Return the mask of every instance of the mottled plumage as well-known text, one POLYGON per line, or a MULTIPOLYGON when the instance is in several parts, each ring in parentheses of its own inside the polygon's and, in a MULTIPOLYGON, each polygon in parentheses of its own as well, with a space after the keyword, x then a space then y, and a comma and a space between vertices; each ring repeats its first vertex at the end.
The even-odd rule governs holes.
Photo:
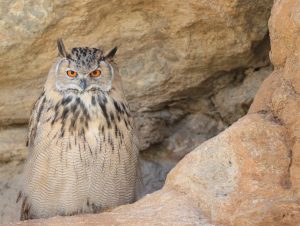
POLYGON ((106 57, 100 49, 92 48, 74 48, 68 53, 60 39, 58 45, 60 56, 50 70, 43 92, 35 104, 30 121, 28 140, 29 154, 24 170, 24 185, 18 199, 22 199, 21 220, 46 217, 57 215, 71 215, 79 213, 93 213, 119 205, 133 202, 136 198, 138 153, 136 134, 129 108, 124 96, 118 71, 112 60, 116 47, 106 57), (65 74, 69 69, 77 72, 77 78, 70 78, 65 74), (95 78, 90 75, 94 70, 99 70, 101 74, 100 78, 95 78))

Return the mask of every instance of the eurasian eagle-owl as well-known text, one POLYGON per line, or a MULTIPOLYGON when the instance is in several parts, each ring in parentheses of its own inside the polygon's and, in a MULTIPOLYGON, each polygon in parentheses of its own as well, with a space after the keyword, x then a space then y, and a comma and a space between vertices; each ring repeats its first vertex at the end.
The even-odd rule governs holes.
POLYGON ((59 215, 71 215, 79 213, 93 213, 120 205, 133 202, 136 198, 138 157, 137 138, 128 105, 125 99, 119 74, 115 64, 112 59, 116 52, 117 48, 112 49, 108 54, 104 55, 102 50, 97 48, 72 48, 70 52, 66 51, 63 42, 59 38, 58 43, 59 56, 50 70, 44 87, 44 91, 36 102, 30 119, 28 140, 29 154, 23 173, 24 183, 18 199, 22 199, 21 220, 48 217, 59 215))

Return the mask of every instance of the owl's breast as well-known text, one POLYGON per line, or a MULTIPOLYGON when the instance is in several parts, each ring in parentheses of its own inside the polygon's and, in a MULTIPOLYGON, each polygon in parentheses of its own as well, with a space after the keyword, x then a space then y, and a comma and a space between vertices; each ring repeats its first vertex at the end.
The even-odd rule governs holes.
POLYGON ((125 103, 102 94, 100 95, 66 96, 55 103, 50 100, 42 99, 36 110, 36 125, 31 127, 31 133, 30 152, 25 170, 26 192, 31 194, 31 199, 39 208, 58 209, 63 212, 67 211, 69 213, 79 208, 83 209, 90 208, 91 203, 98 208, 111 207, 132 201, 135 195, 138 151, 136 145, 129 111, 125 103))
POLYGON ((35 138, 30 148, 38 154, 43 152, 52 153, 55 149, 55 154, 60 156, 67 161, 79 160, 83 163, 93 161, 99 156, 114 156, 116 152, 120 155, 119 151, 123 149, 128 152, 133 149, 134 141, 134 131, 132 125, 132 121, 127 105, 121 100, 116 100, 102 93, 99 95, 90 95, 86 94, 81 96, 70 95, 63 98, 55 103, 45 100, 42 101, 42 111, 37 122, 35 138))

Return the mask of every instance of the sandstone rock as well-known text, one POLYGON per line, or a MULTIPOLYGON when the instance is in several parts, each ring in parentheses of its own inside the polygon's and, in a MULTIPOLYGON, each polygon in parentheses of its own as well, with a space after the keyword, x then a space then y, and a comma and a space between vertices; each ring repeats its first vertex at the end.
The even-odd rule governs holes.
POLYGON ((27 128, 25 127, 19 127, 17 128, 12 128, 4 129, 0 131, 0 165, 4 163, 5 163, 16 160, 23 160, 26 158, 27 154, 26 142, 27 138, 27 128))
POLYGON ((286 132, 284 127, 268 118, 264 115, 255 114, 249 115, 236 123, 224 132, 201 145, 196 149, 185 157, 168 176, 166 185, 186 194, 192 199, 197 202, 197 206, 214 222, 221 224, 228 225, 236 220, 237 216, 241 216, 247 217, 248 212, 257 211, 258 207, 271 205, 275 200, 280 199, 288 201, 291 194, 290 188, 291 184, 288 173, 288 169, 291 162, 290 152, 286 144, 286 132))
POLYGON ((2 223, 15 222, 19 220, 20 216, 20 205, 16 204, 16 202, 21 185, 20 174, 22 170, 23 166, 22 162, 18 161, 12 161, 4 165, 0 165, 0 197, 1 203, 0 214, 0 218, 2 223))
POLYGON ((266 78, 266 77, 270 75, 273 70, 272 67, 269 66, 256 71, 253 69, 249 69, 245 71, 245 75, 241 84, 237 86, 233 84, 221 90, 214 96, 213 101, 216 108, 223 120, 229 125, 236 121, 240 118, 246 114, 260 85, 266 78))
MULTIPOLYGON (((165 1, 148 2, 139 0, 106 2, 93 0, 73 1, 64 1, 34 0, 24 1, 13 0, 0 2, 0 120, 0 160, 6 162, 14 160, 22 160, 26 154, 23 139, 31 108, 35 100, 41 92, 49 68, 57 54, 55 43, 58 37, 62 37, 67 47, 80 46, 104 46, 106 51, 115 45, 119 46, 116 61, 119 65, 128 99, 135 116, 141 142, 142 154, 145 160, 142 165, 144 181, 147 186, 144 192, 152 192, 163 185, 167 172, 186 154, 204 141, 220 132, 244 113, 252 100, 256 89, 269 69, 263 69, 269 64, 268 57, 269 45, 267 31, 267 21, 273 0, 234 1, 218 0, 213 4, 209 1, 185 1, 181 2, 165 1), (233 95, 237 96, 242 94, 242 98, 238 98, 229 102, 225 95, 233 95), (247 73, 255 68, 259 70, 254 73, 247 73), (245 75, 241 81, 237 74, 245 75)), ((12 208, 15 204, 9 196, 0 204, 12 208)), ((0 190, 4 190, 7 178, 4 174, 3 180, 0 186, 0 190)), ((0 207, 7 219, 14 219, 4 212, 8 209, 0 207)), ((17 179, 12 179, 12 186, 19 187, 17 179)))
POLYGON ((264 67, 259 70, 249 69, 244 73, 242 83, 226 78, 229 85, 225 85, 224 79, 219 83, 217 79, 215 85, 219 91, 213 96, 211 101, 205 101, 205 100, 186 102, 183 104, 184 110, 181 105, 174 105, 170 108, 159 113, 151 113, 152 117, 143 117, 143 119, 147 118, 157 125, 152 127, 144 121, 140 122, 142 126, 146 124, 148 129, 153 129, 147 132, 148 136, 140 136, 151 140, 155 140, 154 136, 157 136, 159 144, 154 145, 142 152, 142 155, 149 160, 148 165, 156 166, 155 171, 153 168, 143 167, 144 184, 150 185, 152 182, 156 186, 146 186, 147 192, 151 192, 158 188, 162 187, 164 180, 162 180, 170 170, 169 164, 174 165, 188 153, 206 140, 212 137, 220 132, 246 113, 251 103, 260 83, 272 72, 272 66, 264 67), (174 126, 162 129, 165 121, 169 125, 174 125, 174 126), (187 111, 191 114, 185 114, 184 111, 187 111), (194 112, 194 109, 201 109, 194 112), (154 175, 151 177, 148 175, 154 175))
POLYGON ((21 173, 23 166, 23 162, 27 155, 26 141, 27 137, 27 127, 18 127, 16 128, 10 128, 4 129, 0 131, 0 196, 1 204, 0 213, 0 222, 14 222, 18 220, 20 215, 20 205, 16 205, 16 200, 21 187, 20 173, 21 173))
MULTIPOLYGON (((49 68, 57 54, 55 43, 56 38, 62 36, 68 47, 81 45, 104 46, 108 49, 115 45, 120 45, 117 61, 124 79, 124 86, 133 110, 141 112, 140 116, 144 118, 144 112, 161 110, 172 101, 176 101, 198 95, 198 89, 210 78, 214 77, 221 72, 234 70, 242 67, 246 68, 257 64, 263 58, 257 52, 261 53, 265 56, 268 50, 260 47, 267 33, 267 20, 273 0, 253 1, 242 4, 239 0, 229 1, 222 0, 213 6, 208 1, 195 2, 191 1, 173 4, 169 2, 159 1, 155 3, 138 0, 125 3, 121 1, 115 1, 110 3, 95 1, 47 1, 28 1, 24 2, 12 1, 1 3, 1 35, 0 88, 3 98, 1 98, 0 119, 0 124, 26 123, 34 100, 41 91, 42 86, 49 68), (251 23, 248 15, 256 15, 251 17, 251 23)), ((147 132, 149 127, 162 127, 152 123, 143 125, 147 132)), ((161 138, 155 137, 148 142, 155 143, 161 138)), ((145 137, 150 136, 145 131, 145 137)))
MULTIPOLYGON (((300 103, 298 75, 300 71, 298 51, 300 47, 297 42, 300 25, 298 15, 300 4, 297 0, 279 0, 275 3, 270 22, 271 43, 278 45, 271 54, 275 66, 275 70, 262 86, 257 95, 248 114, 219 135, 205 142, 182 159, 168 176, 166 183, 163 189, 146 197, 134 204, 117 208, 111 212, 98 215, 86 216, 85 223, 89 222, 93 223, 95 218, 100 219, 109 216, 108 224, 119 222, 124 213, 128 214, 122 223, 140 222, 143 218, 143 224, 149 222, 153 224, 153 216, 150 220, 146 217, 156 213, 160 222, 172 219, 173 213, 177 214, 178 223, 204 224, 209 223, 219 225, 251 225, 264 226, 299 225, 300 219, 299 197, 300 185, 299 175, 300 167, 299 141, 300 137, 299 129, 300 123, 299 113, 300 109, 300 103), (174 202, 181 211, 177 212, 172 208, 174 202), (152 203, 156 206, 162 206, 161 211, 158 213, 152 203), (164 219, 158 214, 164 212, 164 219), (145 214, 146 218, 141 217, 145 214)), ((83 216, 55 218, 24 223, 18 225, 39 224, 46 224, 59 225, 77 221, 78 225, 83 224, 83 216)), ((165 221, 171 224, 176 221, 165 221)))
POLYGON ((141 171, 142 179, 141 190, 139 195, 140 197, 158 190, 162 188, 165 182, 166 177, 170 170, 175 166, 176 162, 174 161, 167 160, 163 160, 159 158, 158 158, 154 160, 152 159, 142 159, 141 162, 141 171))
POLYGON ((267 84, 262 85, 261 94, 267 93, 268 94, 261 102, 260 97, 256 97, 254 105, 251 109, 251 112, 257 112, 270 109, 278 122, 285 126, 288 130, 289 140, 289 147, 293 161, 289 168, 291 184, 291 188, 295 193, 295 198, 299 199, 300 195, 299 164, 300 159, 299 152, 299 141, 300 135, 299 130, 300 120, 298 116, 300 108, 299 102, 300 102, 299 92, 300 88, 299 77, 300 70, 299 69, 299 53, 300 47, 298 44, 298 33, 300 25, 300 19, 298 15, 300 5, 298 1, 290 0, 286 1, 278 1, 274 7, 271 19, 269 23, 271 28, 270 33, 271 37, 274 41, 272 44, 273 48, 271 53, 271 57, 277 69, 273 74, 271 79, 272 83, 272 92, 268 92, 267 84), (263 105, 267 102, 267 108, 263 105), (280 51, 279 46, 283 46, 280 51))
MULTIPOLYGON (((160 151, 159 159, 169 159, 175 162, 179 161, 181 159, 188 153, 199 145, 219 132, 224 129, 224 125, 211 117, 210 117, 199 112, 199 113, 190 114, 183 118, 173 129, 170 136, 166 138, 160 146, 160 148, 154 147, 156 149, 156 153, 160 151)), ((154 153, 155 151, 150 149, 146 152, 150 152, 154 153)))
POLYGON ((158 225, 181 225, 190 226, 194 225, 205 226, 212 226, 194 204, 182 194, 171 190, 166 190, 163 192, 157 192, 132 205, 127 205, 119 207, 112 211, 101 214, 87 215, 79 215, 71 217, 56 217, 45 220, 41 219, 15 224, 16 225, 28 225, 32 226, 39 225, 92 225, 143 225, 147 226, 158 225))

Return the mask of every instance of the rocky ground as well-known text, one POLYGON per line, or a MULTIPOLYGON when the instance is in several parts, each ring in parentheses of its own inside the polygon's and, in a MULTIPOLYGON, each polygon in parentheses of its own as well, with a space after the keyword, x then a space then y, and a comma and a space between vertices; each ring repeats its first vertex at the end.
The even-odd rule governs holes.
MULTIPOLYGON (((186 154, 197 147, 196 151, 189 156, 197 155, 204 147, 199 145, 224 130, 241 117, 246 114, 256 92, 263 81, 273 70, 269 60, 270 45, 267 24, 270 14, 273 0, 233 1, 219 0, 213 4, 209 1, 143 1, 139 0, 121 1, 117 0, 108 2, 95 0, 69 1, 30 0, 25 2, 15 0, 0 2, 0 131, 0 223, 15 222, 18 214, 15 210, 15 199, 20 185, 19 176, 27 152, 25 147, 27 123, 33 103, 40 93, 48 71, 56 56, 56 38, 63 37, 66 47, 83 46, 101 46, 107 50, 116 45, 120 47, 116 59, 122 75, 127 98, 134 113, 141 143, 142 169, 145 188, 144 194, 160 189, 164 183, 166 175, 186 154)), ((219 214, 220 203, 210 204, 208 200, 190 203, 190 198, 184 195, 186 188, 174 189, 183 182, 176 182, 173 172, 169 179, 174 185, 166 185, 164 189, 130 207, 125 206, 116 210, 115 219, 110 219, 110 214, 99 216, 113 222, 121 220, 127 213, 128 208, 132 224, 149 220, 150 225, 168 218, 170 223, 193 224, 197 218, 201 225, 209 225, 210 219, 223 222, 219 214), (152 203, 149 210, 145 210, 146 203, 152 203), (179 202, 183 210, 177 210, 179 202), (164 199, 165 205, 159 209, 164 199), (143 217, 137 218, 142 213, 143 217)), ((191 189, 204 189, 197 192, 208 192, 203 188, 193 188, 192 183, 199 180, 209 184, 208 188, 214 188, 216 197, 226 201, 232 192, 236 190, 238 178, 232 179, 233 175, 239 175, 239 164, 233 159, 229 160, 234 166, 230 172, 230 181, 213 181, 214 172, 221 172, 223 160, 219 162, 209 161, 202 166, 201 170, 212 176, 211 180, 203 173, 187 182, 191 185, 191 189), (216 188, 223 185, 224 190, 216 188)), ((277 66, 274 60, 286 62, 273 52, 279 47, 273 43, 279 42, 281 48, 294 48, 285 46, 283 41, 278 41, 285 34, 276 31, 277 25, 270 23, 272 42, 272 63, 277 66)), ((241 121, 236 125, 252 124, 264 128, 264 120, 257 116, 241 121)), ((235 126, 220 136, 226 137, 235 131, 242 133, 239 126, 235 126)), ((214 148, 220 138, 214 138, 210 142, 214 148)), ((194 174, 198 174, 197 164, 191 164, 194 174)), ((297 31, 297 24, 293 24, 290 32, 297 31)), ((231 149, 230 145, 225 142, 224 148, 231 149)), ((265 151, 272 150, 266 143, 265 151)), ((245 158, 250 159, 245 148, 245 158)), ((234 215, 232 211, 223 213, 234 215)), ((97 221, 97 216, 89 216, 97 221)), ((268 125, 272 130, 278 128, 268 125)), ((283 5, 282 1, 277 1, 279 5, 283 5)), ((274 12, 280 11, 277 6, 274 12)), ((247 133, 246 127, 243 133, 247 133)), ((130 218, 124 218, 124 222, 130 218)))

